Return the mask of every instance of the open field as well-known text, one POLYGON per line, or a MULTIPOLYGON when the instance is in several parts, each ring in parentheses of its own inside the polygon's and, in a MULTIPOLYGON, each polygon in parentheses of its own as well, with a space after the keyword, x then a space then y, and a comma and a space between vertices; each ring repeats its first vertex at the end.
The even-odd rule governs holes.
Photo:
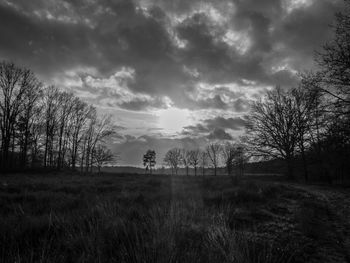
POLYGON ((260 179, 256 177, 242 180, 238 185, 229 177, 184 177, 132 175, 113 175, 91 176, 69 175, 16 175, 0 176, 0 262, 261 262, 350 262, 350 194, 348 189, 334 189, 318 186, 308 186, 274 181, 270 178, 260 179))

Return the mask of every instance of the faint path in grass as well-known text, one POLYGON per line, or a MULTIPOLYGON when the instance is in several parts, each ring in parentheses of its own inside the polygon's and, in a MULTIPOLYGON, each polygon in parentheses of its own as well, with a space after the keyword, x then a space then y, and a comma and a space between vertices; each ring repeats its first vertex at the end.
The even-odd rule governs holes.
POLYGON ((310 185, 301 185, 293 184, 292 186, 297 189, 302 190, 310 194, 318 200, 327 205, 331 212, 331 217, 327 219, 324 219, 326 224, 329 226, 333 234, 332 240, 328 240, 328 242, 336 242, 336 245, 319 247, 318 252, 328 260, 324 262, 350 262, 350 193, 348 189, 330 188, 330 187, 310 185))

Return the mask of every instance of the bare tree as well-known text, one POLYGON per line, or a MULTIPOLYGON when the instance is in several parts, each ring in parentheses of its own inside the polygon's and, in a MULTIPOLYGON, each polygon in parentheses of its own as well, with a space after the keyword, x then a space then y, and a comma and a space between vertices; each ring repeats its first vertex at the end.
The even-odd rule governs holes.
POLYGON ((19 140, 20 152, 20 164, 23 169, 27 165, 27 161, 28 151, 31 147, 30 147, 33 142, 33 137, 34 135, 32 127, 38 122, 40 118, 38 114, 41 113, 40 106, 38 102, 42 97, 42 84, 38 80, 33 73, 29 71, 24 71, 24 79, 25 83, 28 87, 25 91, 23 98, 22 105, 23 108, 20 113, 17 122, 17 127, 19 140))
POLYGON ((12 156, 13 156, 15 144, 15 127, 18 117, 24 108, 23 102, 28 91, 32 86, 33 73, 28 70, 20 68, 10 62, 0 62, 0 113, 1 119, 0 123, 1 137, 1 154, 2 169, 8 169, 11 163, 9 158, 10 156, 10 147, 12 146, 12 156))
POLYGON ((291 96, 294 101, 295 109, 296 110, 295 123, 297 130, 297 146, 300 152, 302 158, 304 173, 305 182, 308 180, 308 173, 306 155, 306 151, 309 147, 311 142, 312 131, 316 124, 315 119, 315 111, 318 106, 317 102, 318 98, 318 93, 315 89, 310 89, 305 82, 301 82, 300 86, 291 90, 291 96))
POLYGON ((194 168, 195 176, 197 176, 197 168, 199 164, 200 160, 200 150, 198 149, 194 150, 189 151, 189 164, 194 168))
POLYGON ((238 143, 226 143, 223 148, 223 155, 228 175, 233 175, 235 167, 236 169, 236 179, 244 175, 244 166, 248 159, 248 157, 246 154, 245 148, 242 144, 238 143))
POLYGON ((92 171, 92 163, 93 161, 92 154, 96 146, 100 143, 104 143, 106 139, 113 135, 114 131, 113 132, 113 127, 111 121, 111 116, 107 115, 101 117, 103 118, 98 118, 96 109, 92 107, 89 112, 87 129, 85 133, 83 144, 83 150, 82 159, 85 160, 85 171, 87 172, 92 171))
POLYGON ((233 175, 235 156, 236 158, 236 148, 237 148, 235 144, 227 142, 223 147, 222 149, 223 157, 228 175, 233 175))
POLYGON ((44 161, 44 165, 45 167, 49 166, 53 166, 54 144, 55 137, 57 132, 58 121, 57 114, 59 103, 57 99, 59 96, 59 91, 55 86, 50 86, 45 89, 44 96, 45 120, 45 138, 44 161))
POLYGON ((200 161, 202 168, 202 176, 206 175, 205 174, 205 167, 207 166, 208 156, 206 151, 201 151, 200 154, 200 161))
POLYGON ((270 91, 268 91, 264 99, 253 103, 251 112, 247 119, 247 124, 246 128, 247 132, 247 142, 252 153, 257 156, 277 158, 281 158, 286 161, 288 170, 288 176, 293 179, 293 161, 298 140, 298 128, 296 124, 296 111, 293 99, 290 97, 292 96, 278 87, 270 91))
POLYGON ((332 40, 324 45, 322 49, 317 53, 316 60, 321 68, 317 75, 320 81, 318 87, 320 91, 323 95, 323 99, 328 100, 327 114, 322 113, 323 117, 331 114, 330 118, 324 123, 318 125, 317 142, 313 144, 317 152, 318 159, 322 168, 322 173, 326 175, 330 184, 332 181, 332 177, 336 170, 342 174, 341 176, 343 180, 347 162, 343 160, 344 156, 350 156, 350 147, 349 143, 350 139, 349 129, 350 131, 350 37, 350 2, 345 0, 345 7, 343 11, 336 14, 335 22, 332 27, 334 31, 334 36, 332 40), (324 132, 320 134, 319 129, 322 129, 324 132), (331 160, 335 155, 337 160, 331 160), (333 147, 337 144, 337 148, 333 147))
POLYGON ((72 122, 71 155, 71 161, 72 169, 75 169, 77 160, 78 150, 80 145, 83 138, 83 133, 82 133, 84 126, 86 123, 88 119, 89 113, 91 109, 88 105, 77 98, 75 98, 74 103, 72 118, 72 122))
POLYGON ((221 146, 219 143, 215 142, 216 143, 210 143, 206 148, 206 152, 209 159, 214 169, 214 174, 216 177, 217 173, 217 168, 219 164, 220 156, 221 146))
POLYGON ((80 166, 81 172, 83 172, 85 167, 85 172, 88 172, 89 168, 91 155, 92 147, 93 134, 97 119, 97 115, 96 108, 92 106, 90 106, 86 116, 87 120, 86 119, 86 124, 82 133, 82 143, 80 149, 81 154, 80 159, 80 166))
POLYGON ((234 160, 235 160, 234 163, 237 168, 238 172, 237 174, 237 178, 241 177, 244 175, 244 171, 245 165, 247 162, 249 158, 246 153, 246 149, 243 145, 239 144, 238 144, 236 148, 236 152, 234 160))
POLYGON ((101 171, 101 167, 105 164, 113 161, 114 160, 114 156, 110 149, 107 149, 107 147, 103 145, 100 144, 94 149, 93 154, 93 158, 95 162, 98 169, 98 172, 100 175, 101 171))
POLYGON ((43 106, 43 98, 41 94, 40 99, 41 100, 37 102, 37 104, 34 109, 31 116, 30 135, 31 157, 31 167, 40 166, 43 164, 42 151, 43 144, 45 133, 45 110, 43 106))
POLYGON ((165 156, 164 161, 170 168, 171 166, 172 176, 175 170, 175 172, 176 176, 177 174, 179 165, 181 164, 181 157, 182 159, 181 153, 181 149, 177 148, 173 148, 168 151, 165 156))
POLYGON ((350 105, 350 36, 350 2, 345 0, 346 6, 343 13, 336 13, 336 21, 333 27, 335 35, 333 39, 328 43, 324 45, 322 50, 317 53, 316 59, 322 70, 322 81, 324 85, 322 85, 322 91, 332 96, 335 100, 335 105, 340 108, 347 107, 347 114, 350 114, 350 109, 348 108, 350 105))
POLYGON ((188 150, 184 149, 182 149, 181 152, 181 159, 182 163, 184 166, 186 170, 186 176, 190 175, 189 174, 190 159, 191 158, 190 153, 188 150))
POLYGON ((67 129, 69 122, 71 119, 71 115, 73 111, 74 103, 74 99, 73 94, 65 92, 61 92, 63 93, 60 93, 58 98, 59 104, 58 113, 57 111, 58 117, 58 124, 59 128, 58 137, 58 145, 57 153, 58 151, 57 164, 57 168, 59 169, 63 166, 63 162, 65 153, 65 149, 67 138, 70 134, 70 127, 67 129))
POLYGON ((93 162, 93 155, 96 151, 96 146, 105 143, 107 138, 114 133, 110 116, 99 117, 95 108, 84 103, 72 94, 64 92, 53 86, 44 88, 32 71, 17 66, 9 62, 0 62, 0 167, 5 170, 16 164, 23 168, 27 166, 30 156, 32 165, 42 165, 46 167, 55 167, 59 169, 66 165, 75 168, 77 160, 80 156, 82 170, 85 164, 86 171, 91 170, 93 162))

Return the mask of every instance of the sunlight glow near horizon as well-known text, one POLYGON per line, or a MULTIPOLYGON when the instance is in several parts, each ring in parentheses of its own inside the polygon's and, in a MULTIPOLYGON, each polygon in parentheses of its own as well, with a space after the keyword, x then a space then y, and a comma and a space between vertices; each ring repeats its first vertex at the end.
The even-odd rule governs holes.
POLYGON ((176 132, 180 132, 184 126, 190 125, 191 124, 190 115, 189 111, 184 109, 180 109, 173 107, 167 109, 158 111, 157 114, 159 119, 158 122, 159 128, 163 128, 165 133, 166 132, 171 133, 176 132))

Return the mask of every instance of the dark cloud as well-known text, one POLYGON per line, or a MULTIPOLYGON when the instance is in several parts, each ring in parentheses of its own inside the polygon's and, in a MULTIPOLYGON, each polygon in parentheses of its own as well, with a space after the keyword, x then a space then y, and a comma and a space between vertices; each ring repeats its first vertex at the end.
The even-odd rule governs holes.
POLYGON ((207 128, 210 129, 220 128, 225 129, 239 130, 243 128, 245 126, 245 122, 242 118, 238 117, 234 118, 229 118, 217 117, 213 119, 208 119, 204 120, 204 124, 205 123, 207 128))
POLYGON ((209 139, 225 140, 229 140, 233 139, 231 135, 225 130, 239 131, 243 129, 245 125, 244 119, 240 117, 231 118, 215 117, 217 118, 203 120, 202 122, 195 125, 191 125, 184 127, 181 133, 182 135, 196 137, 205 136, 209 139))
POLYGON ((120 108, 130 110, 136 111, 140 111, 145 110, 151 108, 163 109, 167 108, 167 104, 165 102, 158 98, 152 99, 140 98, 136 98, 129 101, 126 101, 118 103, 117 104, 120 108))
MULTIPOLYGON (((48 1, 44 0, 6 0, 0 2, 0 59, 6 59, 31 68, 46 82, 68 87, 87 101, 101 107, 115 108, 124 114, 124 120, 139 113, 149 113, 157 109, 164 109, 170 105, 195 112, 205 110, 213 112, 209 116, 222 116, 223 111, 229 111, 238 116, 249 110, 248 99, 261 96, 261 91, 276 84, 285 87, 295 86, 298 80, 295 74, 299 71, 316 68, 313 62, 314 50, 332 37, 332 29, 328 27, 332 22, 335 12, 342 10, 343 0, 286 1, 282 0, 224 0, 220 1, 206 0, 95 0, 91 1, 77 0, 48 1)), ((245 125, 240 117, 224 119, 220 117, 185 127, 182 136, 186 133, 191 137, 199 134, 204 136, 225 137, 225 133, 239 131, 245 125)), ((138 144, 153 141, 154 137, 130 140, 138 144)))
POLYGON ((205 109, 219 109, 223 110, 228 109, 229 105, 225 102, 224 102, 219 94, 217 94, 212 97, 208 97, 204 99, 193 99, 189 97, 186 95, 180 99, 179 97, 179 101, 180 102, 176 103, 178 101, 175 100, 176 105, 181 108, 187 108, 192 110, 205 109))
POLYGON ((33 69, 38 72, 43 76, 55 74, 60 71, 78 64, 92 64, 91 55, 95 53, 88 44, 91 31, 85 24, 70 24, 69 26, 64 23, 47 20, 43 21, 37 17, 30 16, 11 7, 0 4, 0 57, 12 60, 25 65, 33 69))
POLYGON ((235 111, 236 112, 244 112, 248 111, 250 106, 249 101, 245 99, 240 98, 236 100, 235 100, 233 104, 233 108, 235 111))
POLYGON ((272 84, 273 83, 275 83, 275 86, 292 87, 297 85, 299 79, 297 75, 292 73, 290 70, 288 70, 282 69, 271 75, 272 84))
MULTIPOLYGON (((233 1, 231 7, 229 1, 205 1, 201 4, 197 1, 152 1, 147 7, 143 7, 143 1, 118 0, 114 1, 66 1, 60 2, 38 1, 7 1, 0 5, 0 52, 1 57, 14 60, 33 68, 44 77, 49 77, 76 67, 94 67, 99 74, 113 74, 116 68, 123 66, 132 67, 136 72, 136 81, 130 84, 130 88, 138 92, 168 96, 177 104, 182 95, 182 87, 194 79, 183 71, 183 66, 194 67, 201 73, 201 81, 216 83, 246 79, 256 81, 262 85, 284 85, 295 84, 295 77, 289 69, 282 69, 275 72, 270 72, 271 67, 285 61, 290 64, 290 68, 298 70, 311 63, 314 49, 329 38, 330 30, 326 27, 332 20, 334 11, 339 10, 340 6, 339 1, 313 1, 309 6, 297 8, 288 13, 283 6, 286 1, 269 0, 259 1, 233 1), (247 53, 241 54, 234 48, 230 46, 222 39, 230 29, 248 33, 250 44, 247 53), (175 15, 186 17, 181 22, 174 26, 170 19, 175 15), (177 35, 178 41, 185 41, 187 45, 181 49, 173 38, 177 35), (220 14, 228 21, 219 23, 213 16, 220 14), (201 10, 201 6, 211 7, 213 11, 201 10), (227 13, 230 8, 235 10, 231 13, 227 13)), ((199 107, 225 108, 219 96, 198 102, 199 107)))
POLYGON ((211 130, 206 126, 205 126, 202 124, 198 124, 196 125, 192 125, 184 127, 182 133, 184 135, 192 135, 196 136, 200 135, 204 133, 207 133, 211 130))
POLYGON ((226 132, 225 131, 225 130, 219 128, 215 128, 213 132, 210 133, 207 137, 208 139, 213 140, 231 140, 233 139, 231 135, 226 132))

